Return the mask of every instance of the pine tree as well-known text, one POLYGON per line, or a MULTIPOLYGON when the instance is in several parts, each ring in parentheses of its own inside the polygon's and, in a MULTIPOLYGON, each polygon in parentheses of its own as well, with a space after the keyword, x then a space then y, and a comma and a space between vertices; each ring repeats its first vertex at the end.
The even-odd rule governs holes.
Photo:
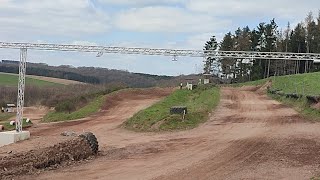
MULTIPOLYGON (((233 68, 235 64, 235 59, 231 58, 222 58, 224 59, 220 59, 221 68, 223 75, 227 78, 231 77, 231 74, 233 74, 232 78, 233 77, 235 76, 235 72, 233 69, 233 68)), ((221 43, 220 44, 220 50, 225 51, 230 51, 234 50, 235 45, 234 42, 234 38, 230 31, 224 37, 221 43)))
MULTIPOLYGON (((218 67, 214 67, 214 65, 218 65, 216 63, 216 59, 212 57, 207 57, 205 61, 204 69, 204 73, 206 74, 210 74, 214 72, 215 71, 220 71, 216 68, 220 68, 218 67)), ((212 36, 209 41, 207 41, 204 47, 204 50, 210 51, 215 50, 218 48, 218 44, 216 40, 216 37, 214 36, 212 36)))

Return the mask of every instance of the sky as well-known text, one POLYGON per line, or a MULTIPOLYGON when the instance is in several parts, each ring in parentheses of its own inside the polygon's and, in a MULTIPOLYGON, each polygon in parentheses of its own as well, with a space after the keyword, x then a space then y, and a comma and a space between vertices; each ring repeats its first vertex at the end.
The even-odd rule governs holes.
MULTIPOLYGON (((93 45, 113 46, 181 49, 202 49, 205 42, 214 34, 219 41, 228 32, 247 25, 251 28, 255 28, 260 22, 268 22, 275 17, 279 27, 285 27, 288 21, 293 25, 303 21, 310 10, 316 17, 320 8, 320 0, 301 1, 295 0, 178 0, 0 0, 0 41, 9 42, 51 43, 68 44, 93 45)), ((46 63, 50 65, 60 65, 104 67, 104 68, 126 70, 132 72, 167 75, 175 75, 197 73, 202 73, 203 58, 178 57, 178 61, 172 61, 172 57, 161 57, 151 56, 106 54, 99 58, 95 54, 89 53, 61 52, 51 52, 28 50, 28 62, 46 63)), ((0 49, 0 59, 6 59, 19 60, 19 50, 0 49)))

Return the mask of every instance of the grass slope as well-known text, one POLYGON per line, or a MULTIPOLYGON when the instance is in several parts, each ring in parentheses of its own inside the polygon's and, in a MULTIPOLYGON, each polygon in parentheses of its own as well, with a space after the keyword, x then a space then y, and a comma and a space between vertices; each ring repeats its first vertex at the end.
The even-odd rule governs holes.
POLYGON ((300 74, 296 75, 284 76, 280 77, 272 78, 272 88, 275 89, 280 89, 285 93, 295 93, 307 95, 320 95, 320 82, 319 84, 320 76, 320 71, 316 73, 300 74))
POLYGON ((248 86, 252 86, 261 85, 265 83, 269 80, 272 80, 272 89, 277 89, 282 91, 285 93, 294 93, 308 95, 320 95, 320 82, 319 84, 320 76, 320 72, 315 72, 317 73, 312 73, 302 74, 283 76, 271 77, 267 79, 257 80, 259 81, 252 81, 244 83, 235 84, 231 85, 235 87, 248 86))
POLYGON ((54 122, 72 120, 79 119, 87 117, 99 111, 99 110, 105 101, 106 97, 107 96, 99 96, 85 106, 76 111, 72 112, 73 113, 62 112, 58 112, 54 111, 50 112, 43 118, 43 122, 54 122))
POLYGON ((178 90, 173 93, 169 96, 163 100, 146 109, 139 112, 127 121, 125 122, 124 126, 129 129, 137 131, 159 131, 178 130, 194 128, 201 123, 207 121, 208 115, 219 102, 219 88, 215 87, 200 87, 195 90, 191 91, 187 90, 178 90), (183 122, 181 115, 170 115, 169 111, 171 106, 187 106, 188 112, 183 122))
MULTIPOLYGON (((18 84, 18 75, 14 74, 12 74, 0 73, 0 86, 17 86, 18 84)), ((61 84, 50 82, 42 80, 35 79, 26 77, 26 85, 44 86, 54 86, 61 85, 61 84)))

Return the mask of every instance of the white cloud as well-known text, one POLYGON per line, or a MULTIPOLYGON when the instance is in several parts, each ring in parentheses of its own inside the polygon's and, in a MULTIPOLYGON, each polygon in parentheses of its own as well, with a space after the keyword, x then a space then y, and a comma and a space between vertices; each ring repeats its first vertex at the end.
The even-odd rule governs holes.
POLYGON ((207 13, 213 16, 219 16, 223 18, 230 17, 247 17, 256 18, 260 16, 267 16, 271 18, 274 17, 278 19, 283 19, 292 20, 297 18, 301 19, 310 11, 317 12, 320 6, 320 0, 308 0, 307 2, 303 1, 293 0, 267 0, 269 1, 261 0, 225 0, 221 1, 213 0, 190 0, 185 3, 186 8, 195 12, 207 13))
POLYGON ((34 0, 23 1, 5 0, 0 0, 0 21, 1 27, 0 32, 5 33, 15 33, 19 32, 55 35, 71 36, 104 32, 109 29, 110 22, 109 21, 109 16, 104 12, 94 7, 90 0, 40 0, 42 1, 34 0))
POLYGON ((157 6, 153 7, 135 8, 128 11, 125 11, 118 14, 115 20, 115 25, 122 30, 144 32, 175 32, 179 33, 184 32, 210 32, 219 29, 228 27, 230 25, 230 21, 223 19, 217 19, 211 16, 200 14, 195 14, 187 11, 181 8, 168 7, 162 6, 157 6))
POLYGON ((99 0, 97 1, 103 4, 112 5, 118 5, 135 6, 141 6, 154 5, 177 4, 177 3, 181 4, 186 1, 184 0, 99 0))
MULTIPOLYGON (((215 0, 0 0, 0 41, 17 41, 45 43, 61 43, 87 45, 94 45, 159 48, 190 49, 201 49, 206 41, 213 35, 217 36, 218 41, 222 39, 223 35, 229 31, 234 31, 239 26, 255 26, 261 21, 267 21, 274 17, 281 23, 280 27, 285 26, 285 21, 290 21, 293 25, 303 20, 309 11, 317 12, 320 6, 320 0, 308 0, 307 2, 295 0, 225 0, 221 1, 215 0), (159 36, 164 38, 160 40, 159 36)), ((200 67, 201 61, 184 61, 184 57, 173 65, 169 57, 116 55, 105 54, 102 58, 96 58, 95 54, 88 54, 30 51, 27 57, 34 62, 45 62, 56 65, 65 64, 109 67, 119 69, 126 69, 134 71, 164 74, 174 74, 178 72, 189 73, 196 62, 200 67)), ((19 58, 19 51, 1 50, 0 58, 19 58)))
POLYGON ((197 34, 188 36, 184 43, 189 49, 202 49, 206 41, 207 41, 214 35, 216 38, 218 43, 219 42, 223 39, 224 33, 203 33, 201 34, 197 34))

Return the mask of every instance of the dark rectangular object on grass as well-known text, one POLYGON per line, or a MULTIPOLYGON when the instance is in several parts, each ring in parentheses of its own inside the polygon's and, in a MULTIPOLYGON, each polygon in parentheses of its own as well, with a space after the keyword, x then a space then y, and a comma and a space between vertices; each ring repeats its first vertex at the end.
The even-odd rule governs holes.
POLYGON ((185 114, 183 113, 187 114, 187 107, 185 106, 174 106, 170 108, 170 114, 185 114))
POLYGON ((306 96, 307 99, 309 103, 319 103, 320 101, 320 96, 306 96))

